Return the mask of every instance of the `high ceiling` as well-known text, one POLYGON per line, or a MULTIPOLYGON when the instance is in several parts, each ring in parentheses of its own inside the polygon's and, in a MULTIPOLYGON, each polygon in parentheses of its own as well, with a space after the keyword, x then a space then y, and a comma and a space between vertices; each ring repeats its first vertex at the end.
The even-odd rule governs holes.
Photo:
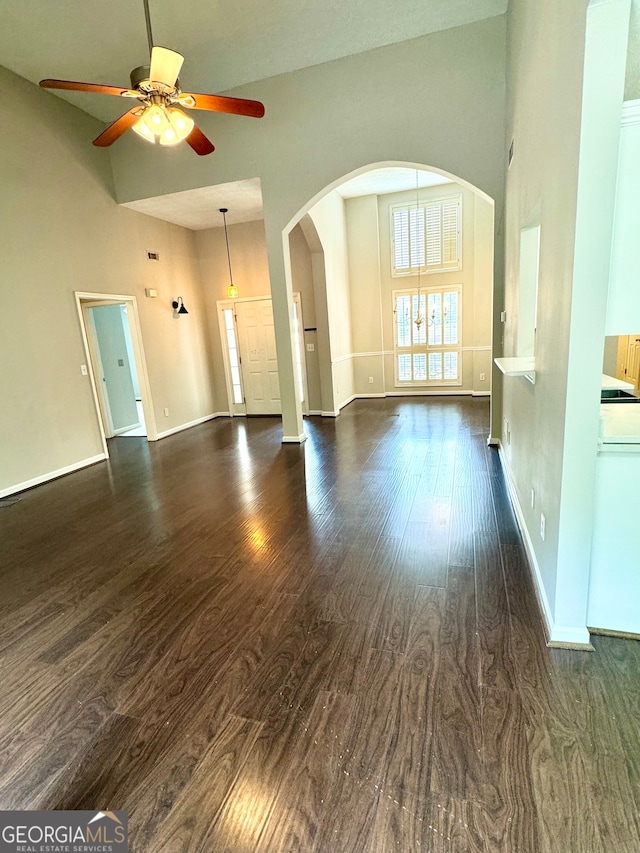
MULTIPOLYGON (((181 0, 149 0, 154 42, 181 52, 186 58, 181 77, 182 89, 198 92, 222 92, 243 84, 505 13, 508 0, 364 0, 181 0)), ((131 69, 149 63, 143 1, 135 0, 2 0, 0 15, 0 56, 2 65, 33 82, 49 77, 128 86, 131 69)), ((124 111, 119 98, 73 93, 56 93, 102 121, 112 121, 124 111)))
MULTIPOLYGON (((175 49, 186 57, 179 81, 184 91, 217 93, 274 76, 505 13, 508 0, 346 0, 181 0, 149 0, 154 43, 175 49)), ((0 0, 0 61, 5 67, 35 83, 46 77, 128 86, 130 70, 149 61, 143 0, 0 0)), ((220 207, 229 207, 228 224, 253 220, 263 217, 259 179, 182 192, 132 203, 128 206, 146 214, 196 230, 221 225, 220 207)), ((392 170, 384 174, 368 173, 342 189, 345 197, 415 187, 415 172, 401 174, 406 170, 392 170)), ((110 123, 130 107, 119 98, 72 92, 53 92, 96 118, 110 123)), ((432 175, 421 180, 436 183, 443 179, 432 175)))
MULTIPOLYGON (((260 180, 256 178, 247 180, 204 187, 126 203, 122 206, 195 231, 224 226, 220 208, 227 207, 227 224, 231 225, 263 219, 263 210, 260 180)), ((422 188, 448 183, 450 179, 435 173, 399 167, 387 167, 368 171, 340 185, 336 190, 344 199, 371 194, 380 195, 407 190, 416 190, 416 184, 422 188)))

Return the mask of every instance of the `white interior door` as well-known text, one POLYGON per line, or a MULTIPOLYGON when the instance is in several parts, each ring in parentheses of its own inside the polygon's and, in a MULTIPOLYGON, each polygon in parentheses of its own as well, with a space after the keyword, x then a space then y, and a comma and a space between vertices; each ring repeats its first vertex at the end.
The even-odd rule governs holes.
POLYGON ((271 299, 236 302, 236 316, 246 407, 246 414, 282 414, 273 315, 271 299))

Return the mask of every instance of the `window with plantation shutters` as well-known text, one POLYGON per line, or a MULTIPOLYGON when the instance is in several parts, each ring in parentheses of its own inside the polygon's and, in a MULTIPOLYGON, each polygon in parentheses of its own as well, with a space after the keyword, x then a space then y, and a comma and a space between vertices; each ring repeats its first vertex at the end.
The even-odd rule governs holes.
POLYGON ((391 206, 392 272, 394 276, 410 275, 419 272, 434 272, 461 268, 461 195, 456 197, 425 203, 391 206))
POLYGON ((450 287, 394 291, 394 354, 396 387, 415 385, 460 385, 462 380, 461 371, 461 284, 450 287))

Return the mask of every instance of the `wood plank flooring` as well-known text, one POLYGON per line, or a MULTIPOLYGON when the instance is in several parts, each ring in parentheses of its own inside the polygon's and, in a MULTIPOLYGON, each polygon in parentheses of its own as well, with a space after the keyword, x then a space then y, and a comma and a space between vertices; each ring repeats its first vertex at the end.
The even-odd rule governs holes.
POLYGON ((140 853, 638 853, 640 849, 640 643, 595 636, 595 654, 547 649, 496 453, 487 447, 488 401, 453 397, 355 401, 336 419, 307 419, 305 446, 281 445, 278 419, 218 419, 152 445, 137 437, 112 440, 111 460, 24 493, 20 502, 0 509, 0 809, 127 809, 133 850, 140 853))

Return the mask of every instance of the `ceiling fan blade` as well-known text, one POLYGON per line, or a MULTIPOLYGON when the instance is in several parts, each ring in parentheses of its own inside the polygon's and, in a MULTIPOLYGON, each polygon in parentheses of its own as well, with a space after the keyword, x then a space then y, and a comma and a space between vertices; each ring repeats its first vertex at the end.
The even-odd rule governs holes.
POLYGON ((137 107, 124 114, 105 129, 97 138, 93 140, 93 144, 100 147, 106 147, 110 145, 114 142, 139 120, 141 116, 141 108, 137 107))
POLYGON ((261 102, 253 100, 216 95, 183 93, 178 100, 179 103, 188 108, 255 117, 262 117, 265 112, 264 106, 261 102))
POLYGON ((151 81, 161 83, 172 89, 174 88, 181 68, 184 61, 184 57, 175 51, 159 46, 153 46, 151 56, 150 72, 149 76, 151 81))
POLYGON ((200 130, 195 124, 189 136, 185 140, 196 153, 201 156, 209 154, 215 150, 214 146, 208 138, 200 130))
POLYGON ((90 83, 51 79, 45 79, 40 81, 39 85, 44 88, 51 89, 68 90, 89 92, 99 94, 105 94, 119 96, 123 95, 138 96, 139 93, 133 91, 125 88, 90 83))

